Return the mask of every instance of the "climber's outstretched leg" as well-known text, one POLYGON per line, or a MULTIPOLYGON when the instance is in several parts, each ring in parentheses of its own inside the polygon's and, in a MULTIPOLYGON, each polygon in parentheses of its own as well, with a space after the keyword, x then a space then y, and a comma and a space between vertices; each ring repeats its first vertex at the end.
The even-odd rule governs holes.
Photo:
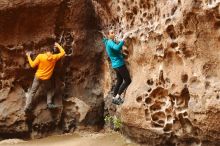
POLYGON ((113 95, 112 103, 119 105, 120 103, 116 97, 118 93, 120 87, 123 82, 123 78, 119 72, 115 70, 116 72, 117 80, 116 84, 114 88, 113 95))
POLYGON ((25 113, 26 113, 30 112, 32 108, 32 104, 33 98, 34 98, 37 91, 38 90, 41 83, 39 79, 36 77, 35 77, 33 81, 32 87, 31 88, 29 92, 26 97, 26 104, 24 109, 25 113))
POLYGON ((113 94, 114 98, 118 93, 120 87, 123 82, 123 78, 120 73, 116 70, 115 70, 117 78, 117 80, 116 84, 114 88, 113 94))
MULTIPOLYGON (((125 102, 124 101, 124 100, 121 96, 121 95, 130 84, 131 82, 131 78, 128 70, 126 66, 124 64, 122 67, 116 68, 115 69, 117 76, 119 80, 118 80, 117 84, 120 83, 121 83, 119 88, 116 94, 115 92, 114 95, 116 95, 115 98, 121 103, 125 102), (121 79, 123 79, 123 83, 122 84, 121 79)), ((117 86, 116 90, 118 88, 117 86)))
POLYGON ((58 106, 54 104, 53 103, 53 97, 55 93, 55 89, 53 88, 56 88, 52 86, 52 80, 49 80, 45 82, 45 87, 46 85, 45 89, 47 89, 47 106, 49 109, 53 109, 58 108, 58 106))
POLYGON ((131 78, 128 70, 126 66, 125 65, 119 68, 114 69, 118 72, 119 72, 119 73, 122 77, 124 81, 120 87, 118 93, 120 96, 124 91, 128 86, 129 86, 131 82, 131 78))

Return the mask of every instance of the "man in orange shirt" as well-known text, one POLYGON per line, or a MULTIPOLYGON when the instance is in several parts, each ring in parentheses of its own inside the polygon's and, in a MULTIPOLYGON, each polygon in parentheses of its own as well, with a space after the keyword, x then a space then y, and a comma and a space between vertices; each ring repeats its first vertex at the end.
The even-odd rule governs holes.
POLYGON ((63 48, 57 43, 55 43, 55 47, 59 49, 60 53, 56 54, 53 54, 51 50, 51 48, 46 49, 46 52, 42 54, 39 54, 33 62, 30 56, 30 53, 26 53, 30 66, 33 68, 37 67, 37 69, 33 83, 29 93, 28 94, 26 98, 26 103, 24 111, 26 113, 31 111, 32 101, 39 87, 43 85, 45 88, 43 89, 47 90, 47 105, 49 109, 52 109, 58 107, 52 103, 52 98, 54 94, 53 88, 52 90, 51 87, 51 83, 50 79, 53 73, 54 68, 57 61, 62 58, 65 54, 65 52, 63 48))

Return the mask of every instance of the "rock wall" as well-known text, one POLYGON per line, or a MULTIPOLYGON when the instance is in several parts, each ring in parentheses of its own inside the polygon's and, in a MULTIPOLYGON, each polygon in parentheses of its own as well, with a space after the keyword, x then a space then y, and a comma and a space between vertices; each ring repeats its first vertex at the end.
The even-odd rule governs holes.
MULTIPOLYGON (((103 1, 94 0, 93 3, 100 18, 103 19, 102 26, 104 30, 114 29, 118 36, 120 32, 124 33, 129 31, 131 34, 127 40, 124 49, 127 56, 127 62, 132 78, 132 82, 127 91, 125 97, 125 102, 121 107, 117 108, 117 114, 120 115, 124 125, 124 133, 140 142, 148 143, 150 145, 220 145, 220 124, 218 124, 220 113, 220 102, 219 98, 220 86, 220 61, 219 57, 220 47, 220 1, 218 0, 154 0, 131 0, 103 1)), ((108 94, 111 89, 112 80, 114 79, 114 73, 109 73, 109 66, 106 61, 105 75, 105 96, 109 97, 108 94)), ((110 114, 114 113, 115 108, 108 104, 107 108, 110 112, 110 114)))
POLYGON ((102 96, 106 97, 106 110, 111 114, 116 114, 120 116, 124 124, 124 133, 139 142, 151 145, 220 145, 220 127, 218 123, 220 115, 220 75, 219 71, 220 67, 219 51, 220 45, 220 0, 119 0, 115 1, 105 0, 37 0, 33 2, 26 0, 2 0, 0 4, 0 132, 1 137, 40 137, 57 132, 69 132, 74 130, 77 125, 94 125, 103 126, 104 100, 102 96), (23 108, 25 100, 25 96, 33 80, 35 70, 30 68, 25 57, 25 51, 32 51, 33 58, 42 51, 43 47, 51 45, 52 39, 60 42, 68 53, 57 65, 53 77, 55 93, 54 102, 62 107, 52 112, 46 108, 45 93, 42 88, 38 94, 39 100, 36 100, 33 117, 24 116, 23 108), (125 103, 119 107, 114 106, 109 102, 111 89, 115 78, 114 73, 110 68, 101 40, 101 35, 97 32, 101 30, 106 31, 110 28, 115 29, 116 33, 131 32, 123 50, 126 55, 126 61, 132 77, 132 83, 127 90, 125 97, 125 103))
POLYGON ((100 79, 102 76, 102 61, 103 51, 96 42, 100 35, 96 34, 99 27, 98 19, 95 15, 95 12, 91 2, 86 0, 75 1, 73 0, 39 0, 35 1, 19 0, 5 0, 0 2, 0 137, 6 138, 9 137, 42 137, 55 132, 59 133, 73 131, 77 125, 92 126, 98 125, 101 128, 103 124, 103 107, 102 88, 100 79), (52 78, 55 92, 54 103, 62 106, 56 110, 48 110, 46 104, 46 96, 43 87, 38 92, 32 117, 25 117, 23 110, 25 102, 25 95, 31 86, 34 75, 35 69, 31 69, 27 61, 25 54, 26 51, 32 51, 32 58, 34 59, 38 53, 43 53, 42 50, 45 46, 50 46, 53 40, 58 41, 65 49, 67 54, 57 65, 52 78))

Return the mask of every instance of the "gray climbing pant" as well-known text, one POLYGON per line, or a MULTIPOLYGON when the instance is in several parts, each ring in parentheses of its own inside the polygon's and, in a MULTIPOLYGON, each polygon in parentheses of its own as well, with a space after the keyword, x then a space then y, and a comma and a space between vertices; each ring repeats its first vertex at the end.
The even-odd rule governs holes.
POLYGON ((35 78, 34 78, 32 86, 29 92, 26 97, 26 102, 25 109, 29 109, 33 107, 31 107, 32 105, 33 99, 34 99, 37 92, 39 88, 40 88, 45 91, 46 91, 47 95, 47 104, 48 104, 52 103, 52 99, 54 95, 54 89, 52 89, 52 86, 50 78, 49 80, 42 80, 38 79, 35 75, 35 78))

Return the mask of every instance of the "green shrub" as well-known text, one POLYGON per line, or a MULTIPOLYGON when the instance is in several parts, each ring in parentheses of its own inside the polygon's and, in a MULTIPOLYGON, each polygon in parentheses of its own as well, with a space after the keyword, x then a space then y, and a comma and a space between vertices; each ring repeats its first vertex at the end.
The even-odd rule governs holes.
POLYGON ((111 126, 114 130, 118 130, 122 127, 122 123, 120 119, 115 116, 114 117, 109 115, 104 118, 106 119, 104 119, 107 124, 110 124, 110 128, 111 126))

